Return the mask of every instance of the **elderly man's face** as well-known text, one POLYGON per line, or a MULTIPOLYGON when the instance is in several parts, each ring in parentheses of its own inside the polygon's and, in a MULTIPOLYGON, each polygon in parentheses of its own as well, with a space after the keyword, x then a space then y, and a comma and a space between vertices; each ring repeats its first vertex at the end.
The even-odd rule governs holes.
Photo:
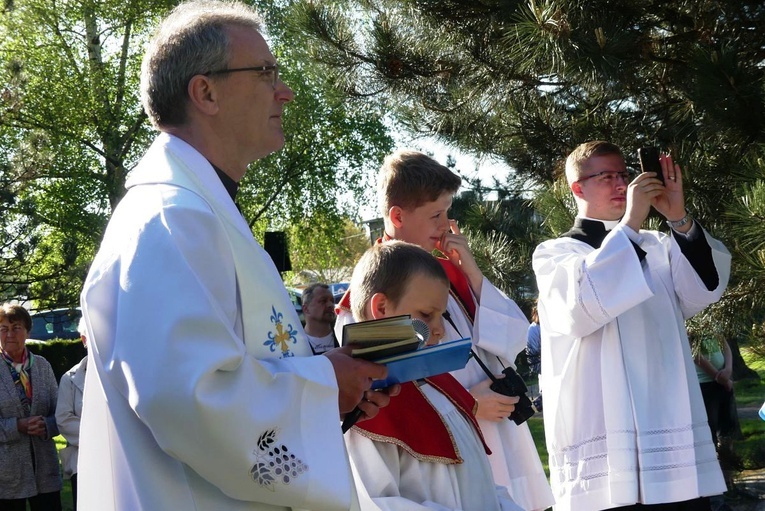
MULTIPOLYGON (((225 122, 228 135, 234 139, 238 154, 234 156, 246 164, 266 156, 282 148, 285 141, 282 126, 282 115, 284 104, 292 100, 294 96, 292 91, 279 79, 274 87, 272 82, 273 76, 270 72, 247 71, 228 74, 221 78, 219 89, 221 94, 219 100, 221 117, 225 122)), ((276 60, 263 37, 256 30, 244 27, 232 27, 228 29, 231 55, 228 65, 229 69, 269 65, 276 64, 276 60)))
POLYGON ((307 308, 303 308, 304 315, 307 321, 311 321, 319 323, 330 323, 335 320, 334 301, 332 293, 327 289, 319 287, 314 290, 313 296, 307 308))

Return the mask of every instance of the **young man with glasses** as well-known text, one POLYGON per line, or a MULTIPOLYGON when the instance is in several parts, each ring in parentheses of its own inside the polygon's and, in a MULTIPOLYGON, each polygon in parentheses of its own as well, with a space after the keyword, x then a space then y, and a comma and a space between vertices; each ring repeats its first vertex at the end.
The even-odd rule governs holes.
POLYGON ((385 393, 369 391, 372 379, 385 377, 386 367, 354 359, 342 348, 314 358, 293 306, 269 255, 259 246, 234 202, 237 187, 249 164, 283 147, 282 112, 294 93, 280 79, 275 59, 261 33, 262 21, 250 7, 236 2, 203 1, 180 4, 162 23, 143 59, 141 82, 142 102, 151 122, 161 132, 126 182, 127 193, 114 212, 81 294, 91 352, 85 387, 80 439, 78 508, 82 510, 224 510, 359 509, 340 427, 341 415, 359 406, 368 418, 390 399, 385 393))
POLYGON ((631 181, 620 148, 607 142, 595 141, 579 145, 566 160, 566 176, 579 211, 573 229, 559 238, 542 243, 533 254, 533 265, 539 289, 538 309, 542 334, 542 367, 541 388, 545 397, 545 426, 551 481, 557 510, 650 509, 693 511, 711 509, 708 497, 726 490, 711 438, 683 321, 719 299, 728 283, 731 254, 699 225, 685 209, 682 172, 667 154, 659 158, 666 186, 652 173, 642 173, 631 181), (666 218, 671 234, 641 229, 652 207, 666 218))

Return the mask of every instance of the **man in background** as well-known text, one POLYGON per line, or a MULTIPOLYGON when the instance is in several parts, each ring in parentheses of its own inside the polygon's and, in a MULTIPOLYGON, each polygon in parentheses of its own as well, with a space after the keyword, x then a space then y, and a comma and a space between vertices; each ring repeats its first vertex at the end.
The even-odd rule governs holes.
POLYGON ((302 308, 305 320, 305 331, 314 354, 320 354, 339 346, 333 330, 333 326, 336 318, 334 298, 327 284, 321 283, 314 283, 305 288, 302 295, 302 308))

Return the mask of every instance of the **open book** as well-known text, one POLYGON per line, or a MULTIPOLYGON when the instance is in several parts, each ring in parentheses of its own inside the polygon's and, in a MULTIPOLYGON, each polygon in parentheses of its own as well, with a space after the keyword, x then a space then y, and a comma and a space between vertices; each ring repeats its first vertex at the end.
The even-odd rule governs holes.
POLYGON ((369 360, 373 360, 417 349, 424 340, 418 336, 413 326, 411 316, 405 315, 343 325, 342 346, 352 345, 352 356, 369 360))

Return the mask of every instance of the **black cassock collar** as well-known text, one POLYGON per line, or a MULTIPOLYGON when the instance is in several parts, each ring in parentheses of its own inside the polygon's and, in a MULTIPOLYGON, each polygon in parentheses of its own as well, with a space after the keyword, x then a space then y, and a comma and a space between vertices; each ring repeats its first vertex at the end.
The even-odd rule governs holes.
POLYGON ((606 229, 604 223, 600 221, 581 218, 577 217, 571 230, 561 235, 561 237, 570 237, 586 243, 596 249, 600 247, 604 239, 610 231, 606 229))

